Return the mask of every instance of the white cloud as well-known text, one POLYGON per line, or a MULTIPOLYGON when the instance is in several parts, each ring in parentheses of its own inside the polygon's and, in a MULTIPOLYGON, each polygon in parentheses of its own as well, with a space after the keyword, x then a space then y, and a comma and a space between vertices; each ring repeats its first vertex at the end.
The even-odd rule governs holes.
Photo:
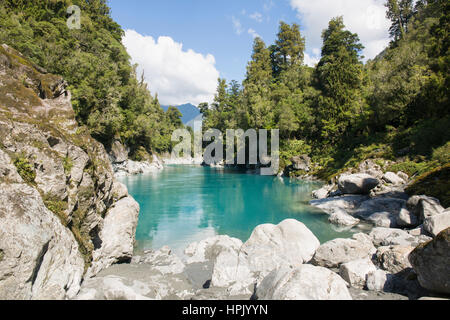
POLYGON ((126 30, 123 42, 127 50, 131 57, 132 63, 138 63, 138 76, 144 71, 145 79, 148 84, 152 94, 158 93, 159 101, 164 105, 179 105, 189 102, 196 105, 202 102, 212 102, 216 88, 219 72, 215 67, 215 59, 213 55, 209 54, 205 55, 190 50, 184 51, 182 43, 175 42, 171 37, 159 37, 156 42, 152 36, 144 36, 133 30, 126 30))
POLYGON ((331 18, 342 15, 344 16, 344 22, 348 30, 358 34, 364 46, 366 47, 363 53, 366 59, 372 59, 386 47, 389 42, 389 35, 388 30, 390 26, 390 22, 386 17, 386 9, 384 6, 385 0, 290 0, 292 8, 297 10, 302 21, 307 43, 307 48, 308 52, 312 48, 320 48, 322 44, 321 34, 324 29, 326 29, 331 18))
POLYGON ((250 34, 253 38, 257 38, 258 37, 262 39, 262 38, 254 29, 250 28, 249 30, 248 28, 248 34, 250 34))
POLYGON ((248 16, 252 19, 260 23, 263 21, 263 17, 261 13, 257 12, 254 13, 248 16))
POLYGON ((244 30, 240 21, 240 20, 233 16, 232 15, 232 19, 233 27, 237 35, 241 35, 244 30))
POLYGON ((307 53, 305 53, 304 59, 304 63, 307 65, 311 67, 315 67, 316 64, 320 61, 320 57, 318 56, 312 56, 307 53))
POLYGON ((275 5, 276 4, 272 1, 274 0, 269 0, 265 2, 263 6, 264 11, 270 11, 275 5))

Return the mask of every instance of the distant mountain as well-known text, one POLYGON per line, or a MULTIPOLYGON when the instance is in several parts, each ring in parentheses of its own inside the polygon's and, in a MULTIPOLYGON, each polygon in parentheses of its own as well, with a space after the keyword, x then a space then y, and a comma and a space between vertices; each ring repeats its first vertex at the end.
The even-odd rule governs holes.
MULTIPOLYGON (((181 120, 185 125, 196 118, 200 115, 201 115, 199 109, 193 105, 189 103, 188 104, 180 105, 181 106, 176 106, 182 114, 183 116, 181 120)), ((166 112, 168 110, 169 106, 162 106, 162 107, 166 112)))
POLYGON ((197 132, 202 130, 203 116, 204 115, 200 114, 198 116, 187 123, 185 125, 186 127, 189 126, 195 131, 193 132, 197 132), (195 124, 195 122, 199 122, 201 124, 195 124))

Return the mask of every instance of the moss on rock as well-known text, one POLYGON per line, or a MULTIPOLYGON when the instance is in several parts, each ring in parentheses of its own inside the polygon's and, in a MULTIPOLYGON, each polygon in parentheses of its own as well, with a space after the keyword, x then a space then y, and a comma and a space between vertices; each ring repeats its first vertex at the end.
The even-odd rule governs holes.
POLYGON ((425 194, 436 198, 440 200, 441 204, 445 207, 450 207, 450 163, 430 171, 418 177, 406 190, 406 191, 410 196, 415 195, 421 195, 425 194))

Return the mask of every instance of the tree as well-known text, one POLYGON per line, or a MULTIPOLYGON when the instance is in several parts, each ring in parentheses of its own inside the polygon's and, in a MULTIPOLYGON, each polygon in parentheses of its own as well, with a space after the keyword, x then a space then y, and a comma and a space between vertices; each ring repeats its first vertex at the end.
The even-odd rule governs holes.
POLYGON ((323 31, 322 38, 323 38, 322 57, 316 69, 316 74, 319 88, 323 94, 318 99, 318 108, 320 125, 322 129, 322 137, 329 143, 335 143, 346 132, 361 107, 361 94, 363 74, 362 64, 359 60, 361 51, 363 47, 359 40, 358 35, 346 30, 342 17, 338 17, 331 20, 327 29, 323 31))
POLYGON ((252 59, 247 66, 247 75, 244 81, 244 97, 247 111, 248 125, 252 128, 268 128, 271 124, 272 115, 271 114, 270 87, 272 80, 272 71, 270 53, 262 39, 256 37, 253 47, 252 59))
POLYGON ((177 107, 170 106, 166 112, 166 117, 167 117, 169 122, 173 127, 178 128, 182 127, 183 125, 182 121, 181 119, 183 115, 182 114, 177 107))
POLYGON ((386 14, 387 18, 391 20, 392 24, 389 30, 391 37, 396 41, 404 38, 406 33, 408 29, 408 23, 414 13, 413 0, 388 0, 385 5, 388 9, 386 14))
POLYGON ((280 26, 275 45, 271 46, 270 51, 274 74, 277 75, 293 66, 296 66, 302 64, 304 59, 305 42, 305 38, 301 36, 299 25, 295 24, 290 25, 280 21, 280 26))

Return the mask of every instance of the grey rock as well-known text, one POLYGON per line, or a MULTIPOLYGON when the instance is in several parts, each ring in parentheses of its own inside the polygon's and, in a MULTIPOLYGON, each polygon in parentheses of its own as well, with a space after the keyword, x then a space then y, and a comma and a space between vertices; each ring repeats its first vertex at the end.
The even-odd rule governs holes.
POLYGON ((201 241, 189 244, 184 251, 184 254, 187 256, 186 261, 187 264, 205 262, 209 260, 214 261, 221 252, 227 250, 239 251, 243 244, 241 240, 236 238, 232 238, 228 236, 218 236, 210 238, 201 241))
POLYGON ((398 173, 397 171, 397 176, 401 178, 403 181, 408 182, 409 178, 409 177, 406 173, 399 171, 398 173))
POLYGON ((434 237, 435 237, 441 232, 448 228, 450 228, 450 211, 444 211, 443 213, 431 216, 426 218, 423 225, 424 226, 424 230, 426 231, 434 237))
POLYGON ((381 268, 389 272, 390 273, 395 274, 412 267, 408 259, 409 255, 414 249, 413 247, 409 246, 400 246, 387 246, 379 247, 377 251, 376 256, 377 261, 381 268))
POLYGON ((439 200, 435 198, 425 196, 414 196, 409 199, 407 203, 407 208, 418 217, 420 223, 424 222, 426 218, 443 213, 444 209, 440 204, 439 200))
POLYGON ((111 144, 111 149, 109 153, 111 161, 114 164, 118 164, 123 163, 128 160, 128 153, 123 145, 120 141, 116 140, 111 144))
POLYGON ((416 248, 409 256, 409 260, 418 276, 418 279, 421 286, 433 292, 446 294, 450 294, 450 227, 440 233, 436 238, 431 241, 416 248))
POLYGON ((333 188, 333 186, 332 185, 328 185, 312 192, 312 195, 314 199, 324 199, 328 197, 330 193, 333 188))
POLYGON ((418 226, 419 225, 419 221, 416 215, 410 211, 404 206, 400 211, 397 217, 396 222, 398 226, 406 228, 413 228, 418 226))
POLYGON ((319 241, 305 225, 296 220, 289 219, 282 222, 278 225, 267 224, 256 227, 248 241, 244 243, 242 247, 238 251, 233 248, 221 251, 214 263, 211 286, 222 287, 228 287, 231 294, 243 293, 248 293, 254 283, 260 281, 272 271, 284 265, 297 266, 310 261, 320 244, 319 241))
POLYGON ((350 175, 343 175, 339 178, 338 182, 338 186, 340 191, 345 194, 361 194, 366 195, 370 193, 370 191, 379 185, 379 180, 367 174, 354 174, 350 175))
POLYGON ((313 258, 311 263, 317 266, 321 266, 329 268, 336 268, 345 263, 352 261, 371 257, 376 252, 375 248, 371 242, 352 239, 336 239, 325 243, 318 248, 313 258))
POLYGON ((56 216, 46 208, 38 192, 33 188, 24 184, 11 184, 0 183, 0 249, 2 256, 0 263, 0 299, 13 300, 46 299, 62 299, 74 297, 78 292, 84 269, 84 262, 78 249, 78 245, 73 235, 64 227, 56 216))
POLYGON ((296 156, 291 159, 291 161, 293 164, 294 171, 295 170, 302 170, 308 172, 310 171, 311 162, 311 158, 307 155, 299 155, 301 156, 296 156))
POLYGON ((355 218, 344 211, 345 210, 339 209, 334 209, 336 210, 332 213, 331 213, 329 218, 328 221, 333 224, 340 226, 352 226, 357 225, 360 221, 359 219, 355 218))
POLYGON ((378 227, 390 227, 392 228, 397 226, 397 217, 399 216, 400 212, 405 205, 406 201, 396 198, 389 198, 381 197, 368 200, 362 203, 359 208, 355 212, 356 216, 373 224, 378 227))
POLYGON ((127 197, 118 201, 107 213, 103 222, 103 227, 99 235, 101 242, 101 247, 93 252, 93 261, 91 266, 88 271, 89 277, 95 274, 115 263, 122 262, 131 261, 133 252, 135 237, 135 233, 137 225, 139 212, 139 205, 132 197, 127 197))
POLYGON ((171 250, 168 246, 164 246, 164 247, 160 249, 155 251, 151 250, 144 253, 139 262, 151 265, 154 269, 159 271, 162 275, 171 274, 179 274, 184 272, 185 266, 181 259, 176 256, 171 250))
POLYGON ((392 290, 390 285, 389 282, 389 275, 386 271, 380 270, 379 269, 368 273, 366 281, 366 286, 369 291, 388 291, 392 290))
POLYGON ((400 185, 405 184, 405 181, 396 174, 392 172, 386 172, 383 176, 383 178, 382 179, 387 183, 395 185, 400 185))
POLYGON ((371 238, 375 246, 389 246, 393 245, 410 246, 414 247, 422 243, 429 241, 430 237, 418 236, 414 236, 410 234, 406 231, 399 229, 395 229, 378 227, 371 230, 369 235, 371 238))
POLYGON ((339 272, 340 276, 350 284, 350 286, 363 289, 366 285, 366 280, 368 274, 377 270, 375 266, 369 258, 366 258, 357 260, 345 263, 340 266, 339 272))
POLYGON ((321 209, 327 213, 330 214, 334 213, 338 209, 346 211, 347 213, 352 212, 358 208, 363 202, 368 200, 370 197, 359 195, 346 195, 341 197, 335 197, 318 200, 313 200, 309 203, 313 206, 321 209))
POLYGON ((325 268, 308 265, 303 265, 293 268, 285 266, 273 271, 263 280, 261 284, 257 286, 256 295, 259 300, 352 300, 351 296, 347 288, 346 282, 337 274, 325 268))

